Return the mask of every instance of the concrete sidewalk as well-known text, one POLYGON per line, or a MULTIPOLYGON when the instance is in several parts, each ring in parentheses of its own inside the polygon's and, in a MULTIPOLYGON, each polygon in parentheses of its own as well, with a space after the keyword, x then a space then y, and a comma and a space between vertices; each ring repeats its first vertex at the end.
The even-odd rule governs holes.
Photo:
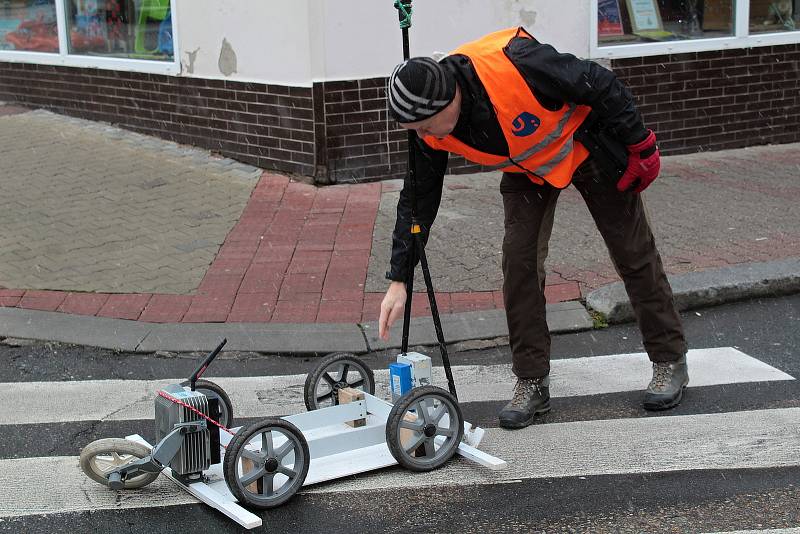
MULTIPOLYGON (((201 151, 99 124, 36 111, 0 106, 1 208, 0 307, 0 336, 44 338, 132 350, 205 350, 222 334, 233 338, 232 345, 270 352, 362 351, 385 347, 373 334, 385 282, 399 181, 318 188, 201 151)), ((683 308, 756 295, 799 290, 800 252, 800 146, 794 144, 664 158, 661 177, 644 194, 661 254, 683 308)), ((447 177, 441 208, 427 250, 448 341, 506 336, 502 310, 500 259, 503 225, 498 172, 447 177)), ((593 322, 579 301, 583 299, 613 320, 627 320, 624 294, 608 286, 618 281, 598 233, 579 194, 570 187, 561 194, 548 258, 546 291, 554 331, 590 328, 593 322)), ((427 298, 420 294, 414 301, 414 316, 429 325, 427 298)), ((432 329, 413 328, 414 342, 432 342, 432 329)))

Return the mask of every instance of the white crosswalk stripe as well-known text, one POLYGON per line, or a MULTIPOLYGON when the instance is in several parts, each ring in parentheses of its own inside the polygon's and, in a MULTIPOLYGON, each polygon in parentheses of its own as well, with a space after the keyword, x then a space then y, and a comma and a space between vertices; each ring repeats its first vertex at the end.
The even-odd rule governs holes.
MULTIPOLYGON (((419 474, 392 468, 329 484, 305 488, 305 492, 326 493, 386 488, 486 484, 550 477, 570 477, 719 469, 750 469, 800 466, 800 407, 790 407, 720 413, 579 421, 538 425, 512 432, 489 427, 480 448, 509 462, 508 470, 496 472, 478 468, 467 462, 457 460, 434 472, 419 474)), ((115 493, 88 479, 79 469, 77 456, 0 459, 0 485, 6 494, 0 501, 0 517, 94 510, 161 507, 197 502, 163 477, 144 489, 115 493)), ((178 380, 139 381, 97 380, 70 382, 0 383, 0 404, 16 409, 0 411, 0 424, 6 425, 98 420, 115 421, 153 418, 153 395, 159 387, 178 380)), ((551 391, 555 397, 582 396, 642 390, 650 375, 649 362, 643 353, 553 360, 551 391)), ((255 417, 304 411, 302 400, 304 375, 215 379, 230 395, 238 417, 255 417)), ((791 376, 733 348, 691 350, 688 358, 692 387, 795 380, 791 376)), ((453 369, 462 402, 496 401, 506 398, 514 381, 508 365, 490 366, 457 366, 453 369)), ((441 368, 436 370, 435 382, 446 384, 441 368)), ((376 371, 377 380, 385 386, 386 372, 376 371)))
MULTIPOLYGON (((168 384, 178 383, 185 379, 175 378, 155 381, 93 380, 87 381, 10 383, 0 384, 0 406, 18 406, 20 410, 0 411, 0 424, 41 423, 67 421, 147 419, 153 417, 153 393, 168 384)), ((556 398, 642 390, 648 382, 651 373, 649 360, 643 353, 555 360, 551 363, 551 394, 556 398)), ((303 400, 303 386, 306 374, 281 376, 221 378, 209 377, 224 388, 230 397, 237 417, 253 417, 290 414, 305 410, 303 400)), ((698 349, 689 351, 690 387, 749 382, 792 380, 791 376, 733 348, 698 349)), ((503 400, 508 398, 515 379, 509 365, 479 366, 454 366, 453 372, 461 401, 472 402, 503 400)), ((388 371, 378 369, 375 373, 379 397, 387 393, 388 371)), ((447 383, 442 369, 437 367, 434 371, 434 383, 443 385, 447 383)))
MULTIPOLYGON (((492 483, 518 479, 657 472, 702 469, 733 469, 781 467, 800 464, 800 407, 719 414, 595 421, 544 425, 510 432, 499 429, 488 429, 482 449, 506 460, 510 467, 502 472, 479 469, 469 462, 452 462, 446 467, 430 473, 412 473, 399 470, 387 470, 332 484, 309 488, 304 491, 320 493, 392 488, 492 483), (532 450, 536 450, 537 462, 528 462, 532 450), (652 435, 667 436, 667 439, 652 440, 652 435)), ((182 504, 193 501, 189 495, 175 488, 162 477, 156 487, 122 493, 124 499, 117 503, 114 493, 87 479, 80 471, 76 457, 4 460, 0 462, 0 484, 10 495, 0 503, 0 516, 75 511, 85 509, 134 508, 182 504)))

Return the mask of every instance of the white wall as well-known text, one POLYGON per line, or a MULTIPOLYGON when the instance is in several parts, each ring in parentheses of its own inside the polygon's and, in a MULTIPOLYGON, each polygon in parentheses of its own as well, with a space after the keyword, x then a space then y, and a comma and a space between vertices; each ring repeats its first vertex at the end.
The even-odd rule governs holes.
POLYGON ((309 0, 176 0, 177 26, 182 74, 188 76, 300 86, 308 86, 311 82, 309 23, 309 0), (228 51, 222 55, 223 39, 230 44, 228 51), (235 57, 235 72, 230 72, 233 57, 235 57))
MULTIPOLYGON (((189 76, 303 86, 310 86, 313 81, 357 79, 386 76, 402 57, 402 42, 397 13, 392 0, 176 0, 177 21, 182 74, 189 76), (230 45, 220 67, 224 38, 230 45), (236 56, 236 71, 229 74, 232 54, 236 56)), ((410 35, 412 55, 429 55, 436 51, 447 52, 461 44, 489 32, 511 26, 522 25, 540 40, 550 43, 560 50, 586 57, 589 50, 589 2, 585 0, 415 0, 410 35)))
MULTIPOLYGON (((541 41, 552 44, 561 51, 587 57, 589 52, 589 2, 585 0, 415 0, 410 37, 412 55, 429 55, 435 51, 448 52, 461 44, 502 28, 522 25, 541 41)), ((323 17, 318 25, 324 32, 312 46, 312 50, 324 57, 324 61, 314 65, 313 73, 315 80, 339 80, 386 76, 397 62, 402 61, 402 39, 396 10, 391 0, 312 0, 311 17, 323 17)))

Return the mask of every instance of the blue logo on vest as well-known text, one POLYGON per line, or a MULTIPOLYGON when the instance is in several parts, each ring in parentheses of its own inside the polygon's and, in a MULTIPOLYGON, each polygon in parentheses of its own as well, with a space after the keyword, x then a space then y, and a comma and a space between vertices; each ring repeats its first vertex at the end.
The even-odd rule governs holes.
POLYGON ((541 123, 540 119, 534 115, 528 112, 523 112, 515 118, 512 124, 514 136, 524 137, 532 134, 537 130, 541 123))

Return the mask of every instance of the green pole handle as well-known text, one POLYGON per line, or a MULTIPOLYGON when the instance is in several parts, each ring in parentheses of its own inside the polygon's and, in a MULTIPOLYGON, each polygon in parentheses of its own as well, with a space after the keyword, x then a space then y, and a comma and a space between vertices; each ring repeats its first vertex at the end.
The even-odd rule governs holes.
POLYGON ((401 29, 406 29, 411 27, 412 4, 412 0, 395 0, 394 5, 396 9, 398 9, 399 20, 401 29))

